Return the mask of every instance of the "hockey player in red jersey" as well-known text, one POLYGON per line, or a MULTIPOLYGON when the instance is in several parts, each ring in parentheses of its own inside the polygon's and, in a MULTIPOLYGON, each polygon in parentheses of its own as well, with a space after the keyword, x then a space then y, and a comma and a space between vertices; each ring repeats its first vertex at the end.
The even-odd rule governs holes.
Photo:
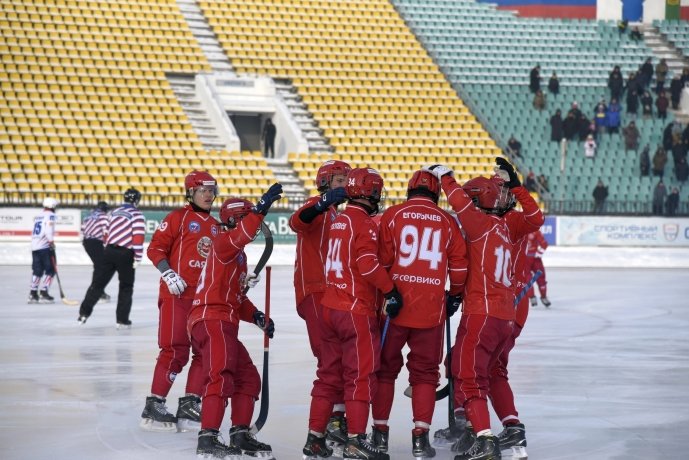
POLYGON ((207 171, 193 171, 184 178, 185 193, 188 204, 169 213, 163 220, 153 235, 146 254, 161 274, 158 303, 159 314, 158 343, 160 350, 154 369, 150 395, 147 399, 141 418, 140 427, 148 431, 186 431, 200 428, 200 397, 203 386, 203 379, 200 358, 193 354, 187 378, 185 395, 179 399, 176 417, 168 412, 165 405, 166 398, 177 376, 189 360, 190 342, 186 329, 186 322, 192 303, 197 284, 212 242, 218 232, 218 222, 210 213, 212 205, 218 193, 217 182, 207 171))
MULTIPOLYGON (((305 322, 312 352, 320 365, 320 331, 321 301, 326 284, 324 270, 328 247, 328 240, 330 225, 337 216, 337 206, 346 200, 345 179, 351 168, 345 161, 329 160, 322 164, 316 175, 316 186, 320 195, 309 198, 306 203, 292 214, 289 221, 290 228, 297 234, 296 255, 294 273, 294 282, 297 307, 297 313, 305 322)), ((329 440, 343 445, 347 439, 344 402, 341 398, 335 405, 328 425, 327 436, 329 440)))
MULTIPOLYGON (((547 297, 547 283, 546 274, 542 259, 544 253, 548 246, 548 244, 540 230, 528 235, 527 262, 527 271, 532 274, 540 270, 542 274, 538 279, 537 283, 540 294, 541 301, 545 307, 549 307, 551 303, 547 297)), ((528 296, 530 297, 532 306, 536 306, 537 302, 535 294, 535 289, 533 286, 529 291, 528 296)))
POLYGON ((193 350, 201 356, 203 375, 206 383, 202 399, 201 430, 198 436, 197 454, 219 458, 242 459, 242 453, 254 457, 272 458, 271 446, 257 441, 249 431, 255 403, 259 396, 261 385, 260 376, 245 347, 238 339, 239 320, 254 323, 273 338, 274 324, 271 318, 267 323, 264 313, 258 310, 244 293, 247 280, 247 258, 243 248, 254 239, 265 216, 273 203, 281 197, 282 189, 281 184, 273 184, 254 207, 246 200, 235 198, 225 200, 220 210, 221 223, 229 229, 218 234, 210 248, 205 266, 200 277, 187 323, 193 350), (228 398, 231 398, 231 413, 230 446, 224 445, 218 438, 228 398))
POLYGON ((478 177, 469 181, 462 187, 456 183, 449 168, 438 164, 427 169, 438 177, 452 207, 457 213, 468 243, 470 265, 462 315, 454 346, 451 367, 455 383, 455 391, 462 395, 454 399, 463 402, 467 418, 478 436, 471 449, 456 456, 454 460, 467 460, 501 458, 499 443, 490 428, 490 420, 487 402, 489 391, 489 373, 505 344, 512 334, 512 326, 515 319, 514 303, 513 252, 515 243, 524 236, 538 229, 543 223, 543 216, 536 203, 521 183, 511 164, 502 158, 496 158, 498 174, 504 174, 508 179, 478 177), (506 213, 512 193, 521 204, 523 212, 506 213), (509 188, 509 192, 502 187, 503 183, 509 188))
POLYGON ((325 268, 327 286, 322 301, 320 363, 312 391, 308 437, 302 452, 306 458, 329 457, 333 450, 326 445, 324 434, 333 406, 341 396, 343 387, 347 417, 348 439, 344 447, 344 457, 355 459, 389 460, 389 456, 375 449, 366 439, 365 434, 371 400, 376 391, 376 372, 379 366, 380 338, 375 301, 377 289, 386 294, 388 315, 396 316, 402 307, 402 298, 378 258, 378 228, 370 218, 377 213, 384 182, 378 171, 367 168, 351 169, 347 177, 348 206, 330 225, 327 258, 325 268))
POLYGON ((467 259, 466 246, 455 218, 437 206, 440 192, 440 182, 431 172, 416 171, 408 183, 407 202, 390 207, 383 215, 380 224, 380 261, 387 268, 404 300, 405 307, 397 317, 391 317, 381 355, 381 364, 378 373, 378 389, 373 400, 372 411, 374 427, 372 437, 375 446, 387 452, 388 420, 392 407, 395 383, 404 362, 402 352, 405 345, 409 346, 407 365, 412 393, 412 404, 414 427, 412 431, 412 452, 415 457, 433 457, 436 451, 429 445, 428 434, 435 406, 435 391, 439 383, 439 366, 443 355, 444 321, 459 308, 467 274, 467 259), (445 286, 449 273, 450 291, 446 297, 445 286))

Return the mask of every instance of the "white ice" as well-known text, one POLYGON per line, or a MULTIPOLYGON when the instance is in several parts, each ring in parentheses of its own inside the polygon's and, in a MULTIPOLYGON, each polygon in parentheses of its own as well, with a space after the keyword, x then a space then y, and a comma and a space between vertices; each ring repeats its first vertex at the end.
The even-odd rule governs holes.
MULTIPOLYGON (((551 308, 532 307, 527 325, 511 357, 510 374, 520 416, 526 427, 530 460, 587 459, 686 459, 689 419, 689 272, 683 259, 673 269, 613 268, 552 268, 548 271, 551 308)), ((30 270, 27 265, 0 266, 3 301, 0 328, 0 459, 195 459, 196 433, 147 433, 137 428, 145 397, 149 394, 152 372, 157 352, 157 273, 149 264, 137 270, 131 330, 115 330, 116 279, 107 287, 114 303, 97 305, 93 315, 85 325, 77 325, 77 308, 64 305, 26 305, 30 270)), ((277 335, 270 345, 270 413, 259 439, 272 445, 278 460, 299 460, 306 435, 311 384, 315 369, 302 322, 295 313, 291 266, 281 265, 273 268, 271 300, 277 335)), ((391 459, 411 459, 411 401, 401 394, 407 384, 405 373, 399 377, 391 421, 391 459)), ((80 301, 92 277, 90 266, 66 265, 60 269, 66 296, 80 301)), ((262 337, 258 328, 243 322, 240 334, 260 370, 262 363, 262 337)), ((186 369, 175 384, 167 401, 174 413, 186 379, 186 369)), ((447 405, 444 400, 437 404, 432 430, 447 426, 447 405)), ((264 280, 250 295, 259 308, 264 308, 264 280)), ((454 458, 448 450, 439 450, 437 458, 443 460, 454 458)), ((227 440, 229 411, 222 428, 227 440)), ((493 430, 500 431, 499 423, 493 415, 493 430)), ((56 283, 50 293, 59 297, 56 283)), ((646 252, 640 249, 631 254, 641 256, 646 252)))

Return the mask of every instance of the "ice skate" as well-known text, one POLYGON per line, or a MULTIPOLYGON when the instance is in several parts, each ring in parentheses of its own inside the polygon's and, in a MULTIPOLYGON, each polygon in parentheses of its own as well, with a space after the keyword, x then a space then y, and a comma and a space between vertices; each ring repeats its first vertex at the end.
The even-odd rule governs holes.
POLYGON ((457 416, 455 413, 455 422, 454 426, 438 430, 434 434, 433 445, 437 447, 446 447, 455 443, 463 434, 467 423, 466 419, 463 415, 457 416))
POLYGON ((211 460, 212 459, 238 460, 242 460, 242 453, 240 449, 224 445, 219 438, 219 430, 207 429, 205 430, 201 430, 198 435, 197 454, 197 459, 211 460))
POLYGON ((177 432, 177 418, 167 411, 167 407, 165 405, 165 399, 152 396, 146 397, 146 404, 141 416, 140 428, 146 431, 165 432, 177 432))
POLYGON ((415 458, 427 459, 435 457, 436 453, 435 449, 430 445, 428 434, 428 430, 421 429, 416 427, 412 432, 412 453, 415 458))
POLYGON ((342 415, 333 415, 329 420, 326 431, 326 439, 332 443, 339 444, 345 444, 348 438, 346 418, 342 415))
POLYGON ((451 451, 456 452, 464 452, 468 450, 472 447, 476 440, 476 436, 473 430, 470 426, 465 426, 465 428, 458 439, 453 443, 451 447, 451 451))
POLYGON ((497 437, 499 441, 501 451, 512 449, 512 459, 527 459, 528 457, 526 450, 527 442, 525 435, 525 428, 523 424, 507 425, 502 432, 497 437))
POLYGON ((177 428, 178 432, 196 431, 200 429, 201 425, 201 421, 200 417, 201 413, 201 399, 195 395, 189 395, 179 398, 178 407, 176 415, 177 419, 177 428))
POLYGON ((40 293, 40 298, 39 302, 45 304, 50 304, 54 303, 54 297, 50 296, 47 290, 41 290, 40 293))
POLYGON ((469 450, 459 454, 454 457, 454 460, 496 460, 502 458, 498 439, 492 435, 486 436, 479 436, 469 450))
POLYGON ((87 316, 81 315, 78 317, 78 321, 80 325, 81 325, 85 324, 88 318, 87 316))
POLYGON ((246 456, 253 458, 274 459, 271 446, 258 441, 250 431, 248 426, 244 425, 238 425, 232 427, 229 432, 230 438, 230 447, 238 449, 246 456))
POLYGON ((344 449, 343 454, 343 459, 374 460, 389 460, 390 458, 388 454, 377 449, 366 440, 366 434, 362 434, 354 437, 349 437, 344 449))
POLYGON ((99 305, 101 303, 109 303, 111 299, 111 297, 107 294, 104 292, 101 296, 98 301, 99 305))
POLYGON ((333 449, 327 445, 325 436, 319 437, 312 433, 309 433, 305 444, 302 451, 303 453, 303 460, 316 460, 320 458, 327 458, 333 456, 333 449))
POLYGON ((547 297, 543 296, 541 299, 542 304, 546 307, 548 307, 552 304, 551 303, 547 297))
POLYGON ((131 329, 132 325, 132 322, 129 320, 125 320, 127 321, 118 321, 116 325, 116 329, 120 330, 121 329, 131 329))
POLYGON ((389 436, 389 430, 382 430, 373 425, 369 440, 370 444, 372 445, 381 452, 388 452, 389 436))
POLYGON ((532 307, 538 306, 537 305, 537 299, 535 296, 530 298, 530 303, 532 307))
POLYGON ((29 295, 27 303, 30 304, 37 304, 39 303, 39 299, 37 290, 31 290, 29 295))

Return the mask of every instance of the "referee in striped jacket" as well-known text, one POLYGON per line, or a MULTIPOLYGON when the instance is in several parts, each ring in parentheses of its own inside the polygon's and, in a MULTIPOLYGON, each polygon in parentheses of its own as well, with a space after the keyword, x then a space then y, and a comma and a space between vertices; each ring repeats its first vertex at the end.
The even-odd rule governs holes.
MULTIPOLYGON (((81 228, 83 240, 82 244, 86 252, 92 261, 94 269, 92 276, 92 284, 95 278, 97 267, 101 265, 103 261, 104 244, 106 231, 109 219, 108 213, 109 207, 105 201, 98 201, 96 208, 83 220, 81 228)), ((110 296, 104 292, 100 298, 99 302, 104 303, 110 301, 110 296)))
POLYGON ((105 287, 117 271, 119 280, 119 288, 116 312, 117 328, 128 328, 132 325, 129 318, 132 302, 133 289, 135 277, 135 269, 142 259, 145 230, 145 220, 143 215, 137 207, 141 197, 141 193, 135 189, 131 188, 124 192, 124 203, 113 210, 109 218, 106 235, 103 262, 97 270, 81 304, 78 321, 83 325, 93 311, 94 306, 102 295, 105 287))

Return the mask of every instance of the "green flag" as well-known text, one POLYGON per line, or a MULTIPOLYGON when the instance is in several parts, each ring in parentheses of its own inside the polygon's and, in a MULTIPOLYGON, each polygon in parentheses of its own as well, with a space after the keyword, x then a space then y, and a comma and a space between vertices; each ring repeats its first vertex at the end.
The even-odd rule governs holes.
POLYGON ((666 17, 665 15, 666 20, 680 20, 680 0, 666 0, 666 17))

